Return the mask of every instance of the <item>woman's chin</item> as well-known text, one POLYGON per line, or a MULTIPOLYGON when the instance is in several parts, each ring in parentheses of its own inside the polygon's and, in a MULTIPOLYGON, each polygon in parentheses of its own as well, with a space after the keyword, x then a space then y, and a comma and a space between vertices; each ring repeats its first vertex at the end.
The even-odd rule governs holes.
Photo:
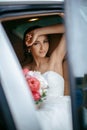
POLYGON ((44 57, 47 55, 44 53, 40 53, 39 56, 43 58, 44 57))
POLYGON ((41 59, 42 58, 46 57, 46 55, 40 55, 41 59))

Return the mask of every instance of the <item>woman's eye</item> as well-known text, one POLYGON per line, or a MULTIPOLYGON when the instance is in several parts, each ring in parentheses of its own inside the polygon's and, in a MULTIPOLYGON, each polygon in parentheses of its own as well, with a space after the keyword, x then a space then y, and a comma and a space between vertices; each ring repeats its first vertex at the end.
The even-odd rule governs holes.
POLYGON ((48 40, 44 40, 44 43, 48 43, 48 40))
POLYGON ((38 45, 40 43, 36 42, 32 45, 38 45))

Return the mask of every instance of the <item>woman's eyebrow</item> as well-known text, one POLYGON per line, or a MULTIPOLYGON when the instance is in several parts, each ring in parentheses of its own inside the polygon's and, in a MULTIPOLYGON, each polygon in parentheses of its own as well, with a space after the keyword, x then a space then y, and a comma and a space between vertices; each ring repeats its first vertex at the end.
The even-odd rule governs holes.
POLYGON ((47 38, 43 40, 48 40, 48 38, 47 38))
POLYGON ((41 42, 37 40, 33 43, 37 42, 41 42))

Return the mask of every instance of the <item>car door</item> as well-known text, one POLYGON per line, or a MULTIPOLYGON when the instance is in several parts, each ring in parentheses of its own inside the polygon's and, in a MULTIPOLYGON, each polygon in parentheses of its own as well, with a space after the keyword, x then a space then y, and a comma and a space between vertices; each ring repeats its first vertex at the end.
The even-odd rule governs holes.
MULTIPOLYGON (((9 38, 10 29, 10 27, 8 32, 7 30, 8 24, 11 22, 15 24, 13 25, 17 24, 15 20, 22 20, 26 18, 30 18, 38 16, 45 16, 56 15, 56 14, 64 11, 64 3, 60 1, 52 2, 49 1, 45 2, 37 2, 39 1, 33 2, 29 1, 25 2, 21 1, 15 2, 2 1, 4 2, 0 2, 0 38, 1 42, 0 51, 0 94, 0 105, 1 123, 1 127, 2 129, 15 130, 15 129, 20 130, 37 130, 41 129, 41 127, 38 120, 37 119, 35 111, 34 104, 30 91, 28 89, 27 84, 21 71, 21 67, 20 62, 15 51, 11 42, 12 42, 11 37, 9 38)), ((15 39, 14 34, 13 36, 13 42, 15 39)))
POLYGON ((73 127, 74 130, 86 130, 87 128, 87 55, 87 40, 86 36, 87 28, 87 1, 83 1, 77 0, 78 1, 72 0, 74 1, 67 0, 66 3, 66 29, 67 29, 66 33, 68 49, 68 56, 70 73, 69 78, 70 76, 71 95, 72 99, 72 103, 73 127))

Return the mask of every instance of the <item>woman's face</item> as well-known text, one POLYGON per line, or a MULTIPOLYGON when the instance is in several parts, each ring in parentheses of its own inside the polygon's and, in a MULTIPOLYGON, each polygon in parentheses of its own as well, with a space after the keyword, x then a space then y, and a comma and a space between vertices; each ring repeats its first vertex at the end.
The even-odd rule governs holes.
POLYGON ((45 57, 48 51, 49 47, 49 43, 48 39, 46 35, 40 35, 42 36, 38 36, 38 37, 31 47, 30 48, 31 52, 34 57, 45 57))

